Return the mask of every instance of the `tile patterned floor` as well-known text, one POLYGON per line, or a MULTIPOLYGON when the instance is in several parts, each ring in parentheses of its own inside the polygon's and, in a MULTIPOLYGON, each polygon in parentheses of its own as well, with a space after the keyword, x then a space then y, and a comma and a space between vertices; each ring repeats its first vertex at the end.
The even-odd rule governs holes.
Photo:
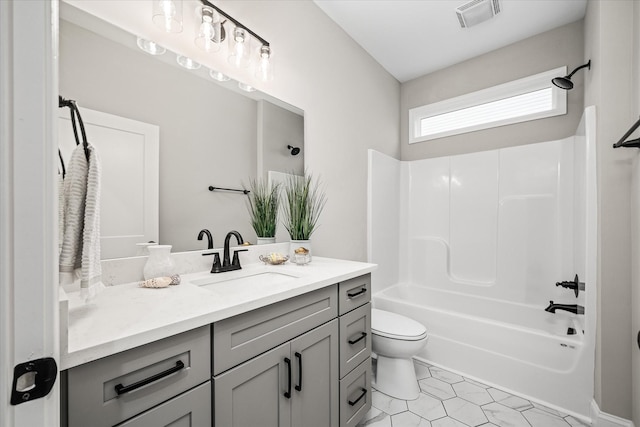
POLYGON ((386 395, 374 389, 372 396, 372 407, 358 427, 492 427, 583 427, 589 426, 573 417, 495 388, 488 386, 437 367, 415 362, 415 367, 421 390, 419 397, 412 401, 399 400, 386 395))

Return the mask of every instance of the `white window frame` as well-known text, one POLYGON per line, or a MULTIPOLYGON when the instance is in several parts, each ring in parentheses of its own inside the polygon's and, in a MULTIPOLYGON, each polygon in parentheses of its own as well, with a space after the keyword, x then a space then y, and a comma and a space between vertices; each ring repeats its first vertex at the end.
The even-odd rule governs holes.
POLYGON ((567 110, 567 91, 556 87, 550 81, 555 77, 567 75, 567 67, 565 66, 548 71, 485 89, 435 103, 409 109, 409 144, 416 143, 469 132, 549 117, 566 114, 567 110), (544 89, 552 88, 552 108, 548 110, 505 119, 478 124, 426 135, 420 135, 421 129, 421 120, 459 110, 493 102, 544 89))

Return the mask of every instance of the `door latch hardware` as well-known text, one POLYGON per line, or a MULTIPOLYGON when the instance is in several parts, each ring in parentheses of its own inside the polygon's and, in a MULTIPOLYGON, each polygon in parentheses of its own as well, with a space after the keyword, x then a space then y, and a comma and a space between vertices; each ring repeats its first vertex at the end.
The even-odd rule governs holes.
POLYGON ((19 364, 14 367, 14 373, 10 404, 16 405, 46 396, 52 389, 57 377, 57 364, 53 358, 47 357, 19 364))

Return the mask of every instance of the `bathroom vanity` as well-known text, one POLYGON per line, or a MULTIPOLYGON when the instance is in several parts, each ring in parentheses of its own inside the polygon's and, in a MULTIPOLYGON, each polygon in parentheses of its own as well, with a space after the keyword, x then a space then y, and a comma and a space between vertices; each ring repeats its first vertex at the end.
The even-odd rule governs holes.
POLYGON ((220 274, 198 273, 183 275, 183 284, 162 289, 138 288, 135 283, 109 287, 99 295, 95 304, 70 309, 68 324, 68 349, 62 361, 62 426, 225 426, 355 426, 371 407, 371 331, 370 274, 375 265, 314 257, 314 262, 304 267, 251 264, 236 272, 220 274))

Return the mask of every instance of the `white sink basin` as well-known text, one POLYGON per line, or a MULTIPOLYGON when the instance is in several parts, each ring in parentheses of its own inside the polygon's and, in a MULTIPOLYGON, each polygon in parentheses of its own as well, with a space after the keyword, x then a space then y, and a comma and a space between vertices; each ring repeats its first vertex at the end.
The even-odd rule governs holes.
POLYGON ((218 288, 222 284, 226 285, 239 286, 251 285, 266 286, 278 284, 298 279, 299 276, 282 272, 272 271, 245 271, 240 270, 232 272, 213 274, 203 278, 193 280, 192 283, 198 286, 205 287, 218 288))

